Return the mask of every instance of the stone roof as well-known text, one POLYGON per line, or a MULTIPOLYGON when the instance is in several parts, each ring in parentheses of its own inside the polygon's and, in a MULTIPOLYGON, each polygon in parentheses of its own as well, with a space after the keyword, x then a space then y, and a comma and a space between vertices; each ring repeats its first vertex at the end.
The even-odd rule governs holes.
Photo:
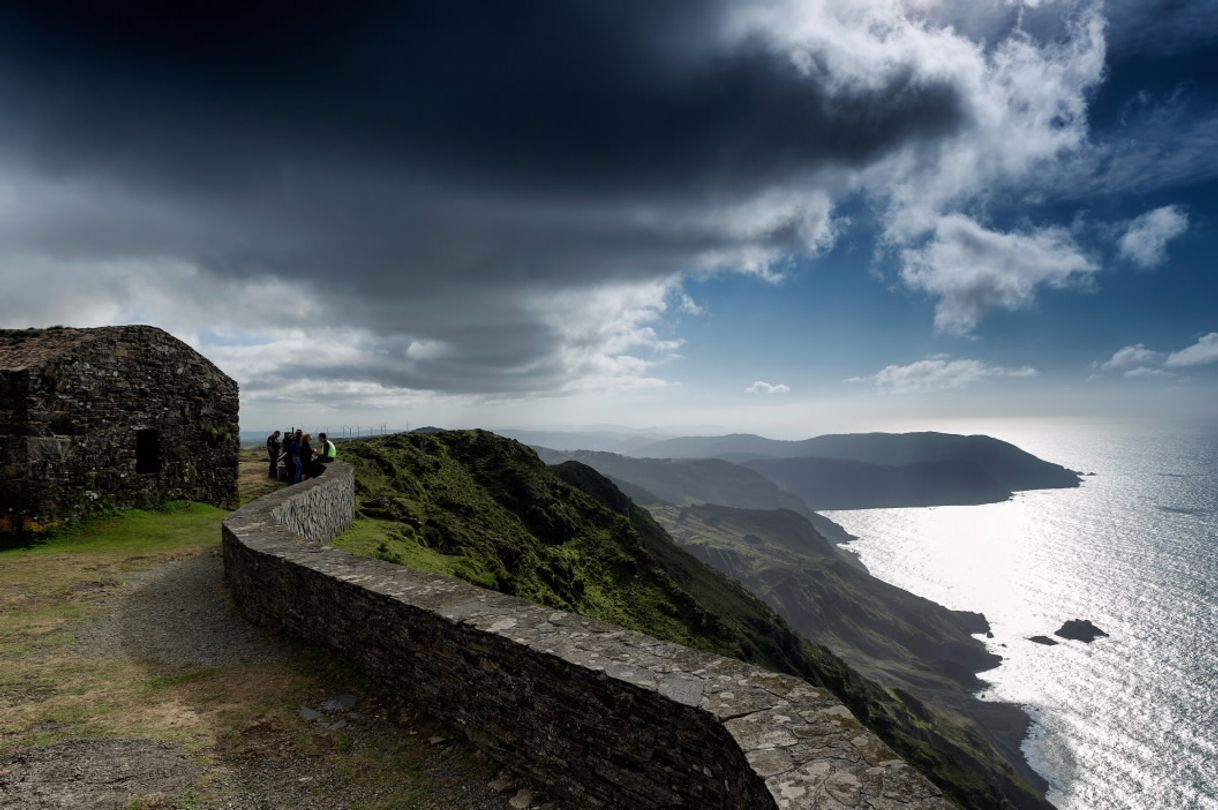
POLYGON ((135 338, 142 333, 164 333, 159 328, 143 325, 130 325, 89 328, 75 328, 58 326, 42 329, 0 329, 0 371, 18 371, 42 366, 51 360, 71 353, 86 344, 102 338, 113 337, 135 338))

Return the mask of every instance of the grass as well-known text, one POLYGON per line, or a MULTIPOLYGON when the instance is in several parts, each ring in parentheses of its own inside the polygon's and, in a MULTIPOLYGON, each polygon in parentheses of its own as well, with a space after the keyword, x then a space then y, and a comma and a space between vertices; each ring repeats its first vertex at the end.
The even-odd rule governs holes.
POLYGON ((487 576, 463 554, 445 554, 421 544, 419 535, 408 527, 390 520, 368 518, 359 520, 335 542, 335 546, 363 556, 375 557, 415 569, 448 575, 490 587, 494 584, 493 579, 487 576))
POLYGON ((58 554, 84 554, 99 553, 108 558, 139 558, 145 555, 163 557, 185 552, 190 553, 218 544, 219 522, 228 512, 210 505, 178 501, 169 503, 156 510, 128 510, 118 515, 91 519, 81 524, 51 534, 41 542, 24 548, 0 550, 0 564, 16 559, 58 554))
POLYGON ((282 483, 268 476, 269 461, 265 447, 257 445, 241 447, 238 485, 239 491, 239 505, 244 505, 282 487, 282 483))
POLYGON ((163 701, 149 700, 148 685, 153 676, 138 664, 116 655, 103 657, 78 653, 72 644, 97 614, 105 597, 138 570, 216 546, 223 510, 204 505, 178 503, 161 510, 135 510, 122 515, 90 520, 32 547, 0 550, 0 708, 0 755, 28 746, 37 747, 71 739, 152 733, 159 738, 173 737, 177 742, 197 742, 190 728, 169 720, 163 701))
POLYGON ((530 449, 486 432, 472 431, 431 435, 404 435, 344 444, 344 457, 356 465, 358 498, 363 517, 334 543, 338 547, 410 566, 452 575, 481 586, 725 655, 742 655, 741 634, 713 620, 655 557, 630 521, 549 472, 530 449))
MULTIPOLYGON (((110 737, 148 737, 182 746, 210 770, 194 793, 170 804, 135 796, 128 807, 207 807, 223 800, 224 789, 213 768, 252 757, 295 754, 318 758, 319 764, 378 797, 368 810, 427 806, 434 789, 419 765, 430 752, 419 736, 399 735, 400 728, 356 742, 344 732, 327 732, 300 719, 299 709, 346 691, 360 696, 360 709, 371 721, 397 710, 377 702, 362 674, 311 648, 299 647, 283 661, 168 671, 151 662, 134 660, 119 650, 87 651, 77 640, 106 608, 114 593, 142 571, 192 555, 218 552, 224 510, 202 504, 174 503, 157 510, 133 510, 117 515, 89 520, 28 547, 0 550, 0 759, 22 749, 43 747, 70 740, 110 737)), ((248 460, 241 479, 254 478, 248 460)))

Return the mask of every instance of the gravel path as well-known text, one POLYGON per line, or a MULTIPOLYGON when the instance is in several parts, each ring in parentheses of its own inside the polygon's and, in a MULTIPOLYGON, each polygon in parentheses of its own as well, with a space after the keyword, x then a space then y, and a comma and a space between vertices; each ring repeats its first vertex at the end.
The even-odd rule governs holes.
POLYGON ((195 670, 250 663, 290 660, 294 648, 266 631, 245 621, 237 612, 223 583, 221 557, 217 549, 171 562, 132 576, 110 601, 111 609, 88 628, 78 641, 75 651, 86 656, 113 656, 116 650, 133 660, 144 661, 161 672, 195 670))
MULTIPOLYGON (((194 784, 194 794, 224 797, 201 805, 196 797, 188 806, 232 810, 333 810, 352 807, 408 807, 420 810, 491 810, 553 807, 485 761, 448 730, 423 723, 401 709, 370 697, 339 693, 298 709, 301 722, 277 723, 252 709, 246 726, 225 739, 201 761, 164 742, 145 739, 75 740, 49 748, 23 751, 0 762, 0 810, 66 810, 70 808, 127 808, 133 797, 143 797, 141 808, 174 808, 194 784), (341 756, 336 756, 336 731, 341 731, 341 753, 382 752, 389 741, 409 752, 407 767, 395 785, 374 787, 344 775, 341 756), (408 788, 409 804, 386 803, 395 788, 408 788)), ((188 673, 251 663, 289 664, 302 650, 241 619, 224 588, 218 549, 201 554, 169 562, 135 575, 120 586, 101 582, 104 614, 79 637, 73 652, 83 658, 123 656, 146 667, 152 677, 188 673)))

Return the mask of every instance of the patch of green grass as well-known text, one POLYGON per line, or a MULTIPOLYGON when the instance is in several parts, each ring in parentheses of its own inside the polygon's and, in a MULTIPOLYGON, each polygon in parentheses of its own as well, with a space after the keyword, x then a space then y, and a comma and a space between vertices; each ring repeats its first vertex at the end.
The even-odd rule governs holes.
POLYGON ((151 692, 169 689, 174 689, 184 685, 197 683, 211 679, 225 672, 229 668, 221 667, 210 667, 183 673, 152 677, 144 682, 144 687, 151 692))
POLYGON ((416 569, 472 580, 482 580, 489 585, 492 581, 462 554, 446 554, 420 544, 418 534, 410 527, 390 520, 368 518, 358 520, 342 535, 333 542, 334 546, 360 555, 378 558, 416 569))
POLYGON ((715 652, 736 656, 756 645, 742 645, 736 631, 713 619, 654 556, 632 521, 551 473, 527 447, 480 430, 437 434, 413 434, 345 444, 344 457, 356 466, 360 520, 335 544, 354 552, 460 578, 472 583, 715 652))
POLYGON ((190 551, 220 543, 219 523, 228 511, 209 505, 181 501, 169 503, 160 508, 151 510, 128 510, 116 515, 89 519, 75 526, 55 532, 36 545, 0 550, 0 564, 16 558, 48 554, 101 554, 125 556, 146 555, 190 551))
POLYGON ((354 781, 364 778, 369 774, 378 774, 385 791, 384 795, 374 800, 354 804, 355 810, 406 810, 421 806, 434 796, 436 787, 426 774, 422 765, 423 751, 418 748, 418 742, 408 743, 399 740, 372 748, 364 748, 346 753, 338 764, 338 773, 346 779, 354 781))

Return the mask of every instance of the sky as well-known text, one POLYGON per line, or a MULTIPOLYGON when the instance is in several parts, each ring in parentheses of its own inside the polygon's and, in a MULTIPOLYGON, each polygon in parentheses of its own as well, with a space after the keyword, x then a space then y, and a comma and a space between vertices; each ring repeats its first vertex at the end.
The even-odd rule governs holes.
POLYGON ((749 430, 783 438, 943 418, 1014 417, 1212 418, 1218 415, 1218 104, 1218 1, 1061 0, 652 0, 646 2, 228 4, 226 3, 4 4, 0 27, 0 327, 154 323, 191 344, 241 383, 243 430, 285 426, 621 426, 670 430, 749 430))

